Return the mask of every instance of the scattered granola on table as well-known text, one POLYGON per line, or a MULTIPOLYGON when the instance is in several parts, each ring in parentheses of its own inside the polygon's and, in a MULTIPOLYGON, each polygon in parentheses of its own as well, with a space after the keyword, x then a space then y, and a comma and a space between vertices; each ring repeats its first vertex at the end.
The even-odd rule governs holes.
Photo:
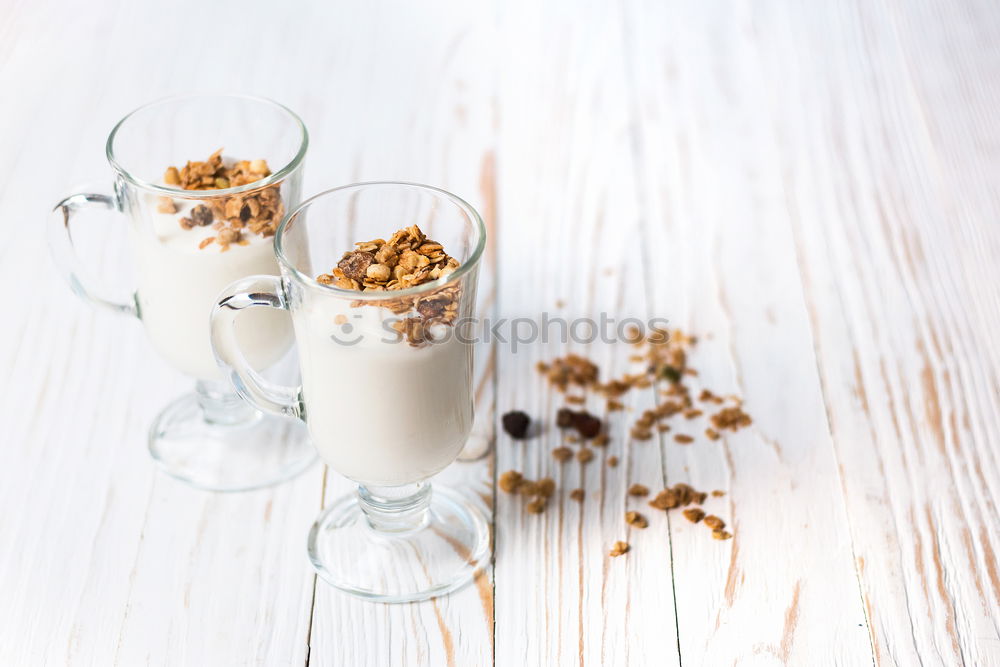
POLYGON ((593 439, 597 437, 601 434, 602 422, 599 418, 585 410, 575 411, 568 408, 561 408, 557 411, 556 420, 557 425, 561 428, 572 428, 576 430, 580 436, 586 439, 593 439))
MULTIPOLYGON (((687 384, 699 375, 688 363, 688 353, 697 339, 678 331, 655 329, 646 334, 636 331, 628 335, 637 348, 630 361, 643 364, 643 370, 602 381, 599 367, 581 355, 571 354, 548 361, 540 361, 535 365, 551 386, 563 393, 566 405, 583 405, 591 393, 604 398, 608 413, 626 409, 622 397, 634 389, 655 388, 658 400, 654 406, 641 411, 628 430, 633 440, 647 440, 672 430, 668 420, 679 418, 687 420, 705 419, 710 425, 703 429, 708 440, 718 440, 722 429, 736 431, 752 424, 752 419, 742 408, 742 400, 734 396, 720 397, 707 388, 695 389, 687 384), (701 405, 695 406, 694 395, 701 405)), ((678 508, 689 522, 705 524, 715 540, 732 539, 721 518, 708 513, 701 507, 711 494, 699 491, 685 483, 677 483, 658 492, 648 503, 651 508, 667 511, 678 508)), ((562 429, 572 429, 573 433, 565 435, 563 442, 605 447, 611 442, 606 421, 582 409, 561 406, 556 413, 556 425, 562 429)), ((532 498, 525 510, 532 513, 541 513, 554 490, 554 481, 551 487, 524 479, 520 474, 509 471, 500 477, 501 490, 532 498)), ((552 450, 553 457, 562 464, 574 457, 583 465, 595 457, 593 449, 585 446, 575 452, 569 447, 561 446, 552 450)), ((630 527, 647 528, 650 522, 639 511, 627 510, 625 520, 630 527)), ((650 494, 647 486, 633 483, 627 490, 627 496, 644 497, 650 494)), ((629 544, 619 540, 612 547, 610 556, 619 556, 630 550, 629 544)), ((679 444, 692 444, 696 438, 679 432, 672 439, 679 444)), ((571 500, 582 503, 586 490, 578 487, 568 494, 571 500)), ((608 468, 616 468, 620 463, 617 455, 607 457, 608 468)), ((725 493, 718 490, 711 492, 712 497, 720 497, 725 493)))
POLYGON ((499 476, 498 485, 502 491, 510 494, 523 496, 531 499, 525 505, 525 510, 531 514, 540 514, 546 509, 548 499, 553 496, 556 490, 556 484, 552 478, 546 477, 536 481, 526 479, 519 471, 509 470, 499 476))
MULTIPOLYGON (((205 248, 214 243, 220 246, 220 251, 226 251, 233 245, 245 245, 249 242, 245 236, 248 232, 266 238, 274 235, 284 213, 279 183, 264 187, 226 196, 213 197, 192 208, 188 215, 180 218, 179 223, 183 229, 212 226, 217 234, 203 240, 198 247, 205 248)), ((189 161, 181 169, 171 166, 165 170, 163 181, 167 185, 190 191, 206 191, 232 188, 250 184, 268 177, 272 173, 266 161, 261 159, 237 161, 228 166, 223 160, 221 147, 204 161, 189 161)), ((159 197, 157 208, 158 212, 172 214, 177 212, 176 202, 170 197, 159 197)))

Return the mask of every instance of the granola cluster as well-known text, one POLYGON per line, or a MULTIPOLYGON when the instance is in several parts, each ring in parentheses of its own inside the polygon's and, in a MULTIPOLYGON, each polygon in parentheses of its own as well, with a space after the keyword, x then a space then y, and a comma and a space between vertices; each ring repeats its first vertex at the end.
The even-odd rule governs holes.
POLYGON ((502 474, 499 479, 499 487, 505 492, 530 498, 525 507, 527 512, 533 514, 540 514, 545 510, 549 498, 555 493, 556 487, 554 480, 548 477, 535 481, 524 478, 520 472, 511 470, 502 474))
MULTIPOLYGON (((244 235, 248 232, 267 238, 274 235, 284 213, 284 207, 280 194, 280 186, 276 184, 248 192, 222 197, 215 197, 193 208, 188 216, 180 218, 179 223, 183 229, 210 226, 218 233, 203 240, 199 247, 204 248, 215 243, 225 252, 231 244, 244 245, 248 243, 244 235)), ((272 175, 266 161, 261 159, 238 161, 227 167, 223 160, 221 147, 204 161, 189 161, 179 170, 173 166, 168 167, 164 175, 164 183, 186 190, 202 191, 244 186, 272 175)), ((176 213, 178 208, 171 197, 161 197, 157 209, 163 213, 176 213)))
MULTIPOLYGON (((333 270, 316 278, 318 282, 344 289, 364 292, 395 291, 417 286, 449 275, 460 266, 459 261, 447 254, 441 244, 427 238, 416 224, 394 232, 388 241, 381 239, 356 243, 356 250, 346 252, 333 270)), ((416 297, 402 297, 372 304, 364 301, 355 301, 354 306, 376 305, 388 308, 397 315, 413 311, 414 315, 395 322, 393 326, 412 346, 419 347, 433 340, 432 328, 434 324, 452 324, 458 316, 458 307, 461 291, 459 285, 450 285, 416 297)))
MULTIPOLYGON (((697 340, 681 332, 655 328, 647 335, 634 331, 629 332, 629 342, 638 348, 631 361, 642 364, 641 371, 602 381, 599 367, 587 358, 572 354, 537 364, 537 369, 555 389, 562 393, 566 404, 584 406, 590 396, 606 400, 607 413, 625 410, 625 405, 619 400, 633 389, 659 388, 657 405, 641 413, 630 427, 631 439, 650 440, 655 432, 664 433, 671 430, 670 419, 694 420, 706 417, 711 426, 704 431, 708 440, 718 440, 724 430, 736 431, 752 424, 752 418, 742 410, 742 401, 736 396, 721 397, 703 387, 695 400, 688 382, 699 374, 688 364, 688 353, 697 340)), ((564 407, 557 408, 554 425, 564 430, 562 443, 551 451, 558 464, 568 463, 574 458, 582 465, 594 460, 596 448, 608 445, 607 421, 581 408, 564 407), (566 445, 579 444, 578 450, 566 445)), ((648 502, 649 507, 663 511, 678 509, 688 521, 706 526, 715 540, 727 540, 733 538, 722 519, 703 508, 710 496, 716 498, 725 495, 723 491, 702 492, 685 483, 678 483, 659 491, 648 502)), ((500 475, 499 486, 503 492, 532 497, 525 507, 528 513, 541 514, 556 491, 555 482, 549 477, 535 484, 514 469, 500 475), (537 486, 544 482, 544 494, 537 486)), ((513 411, 503 416, 504 428, 512 438, 517 438, 530 418, 523 412, 513 411)), ((650 526, 650 519, 636 509, 627 509, 624 516, 627 527, 641 530, 650 526)), ((635 482, 627 488, 626 499, 646 498, 652 493, 646 485, 635 482)), ((615 541, 610 556, 622 556, 632 548, 626 541, 615 541)), ((582 504, 587 496, 584 488, 574 488, 567 493, 569 500, 582 504)), ((695 442, 695 436, 677 432, 673 437, 674 442, 686 445, 695 442)), ((604 459, 610 468, 618 467, 619 457, 612 455, 604 459)))
MULTIPOLYGON (((601 382, 598 367, 589 360, 573 354, 547 362, 538 362, 537 369, 552 386, 565 394, 570 387, 577 387, 591 391, 605 399, 608 412, 624 410, 624 405, 619 399, 633 389, 649 388, 656 382, 667 383, 661 393, 664 399, 655 406, 642 412, 630 429, 630 436, 636 440, 650 440, 655 430, 661 433, 673 430, 665 421, 679 415, 690 421, 704 416, 704 410, 696 406, 686 379, 697 376, 697 371, 688 365, 688 351, 698 340, 678 330, 672 332, 656 328, 645 335, 636 328, 628 331, 627 339, 640 349, 630 360, 644 364, 644 370, 601 382)), ((723 398, 706 389, 702 389, 697 401, 719 406, 730 400, 734 405, 719 407, 709 417, 710 426, 703 431, 709 440, 718 440, 722 430, 736 431, 752 424, 752 418, 742 410, 742 400, 734 396, 723 398)), ((691 444, 696 440, 690 434, 678 433, 673 438, 679 444, 691 444)), ((586 400, 582 396, 566 394, 565 401, 571 404, 580 404, 586 400)), ((557 418, 562 418, 565 407, 557 418)))

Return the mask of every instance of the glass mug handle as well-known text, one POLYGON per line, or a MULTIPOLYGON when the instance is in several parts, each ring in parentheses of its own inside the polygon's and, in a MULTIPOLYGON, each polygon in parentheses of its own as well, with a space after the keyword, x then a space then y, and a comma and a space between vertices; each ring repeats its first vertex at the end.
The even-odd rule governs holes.
POLYGON ((105 296, 105 291, 84 269, 74 246, 71 229, 71 221, 75 213, 81 209, 90 208, 114 211, 119 210, 117 199, 113 196, 91 193, 78 193, 65 198, 56 205, 49 217, 47 232, 50 247, 55 263, 69 283, 73 291, 83 300, 109 309, 117 313, 140 317, 134 291, 129 301, 123 303, 105 296))
POLYGON ((227 286, 219 296, 211 314, 211 342, 216 359, 223 371, 228 375, 239 394, 258 409, 280 415, 302 419, 304 415, 301 398, 301 386, 283 386, 269 381, 252 368, 241 349, 236 335, 235 322, 240 312, 248 308, 265 307, 288 311, 288 305, 280 277, 271 275, 255 275, 238 280, 227 286))

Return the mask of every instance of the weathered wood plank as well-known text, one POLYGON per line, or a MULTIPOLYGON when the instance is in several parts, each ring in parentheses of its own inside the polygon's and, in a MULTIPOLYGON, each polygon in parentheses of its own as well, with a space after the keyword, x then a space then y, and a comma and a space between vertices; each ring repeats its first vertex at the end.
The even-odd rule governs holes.
POLYGON ((998 48, 986 38, 1000 29, 997 7, 961 2, 898 8, 884 4, 849 3, 809 16, 772 9, 769 14, 777 23, 770 41, 803 55, 795 70, 770 57, 764 64, 770 82, 781 71, 784 80, 770 86, 776 125, 785 129, 780 154, 826 403, 841 471, 864 598, 878 661, 888 663, 992 664, 998 660, 1000 589, 995 575, 1000 474, 997 467, 998 387, 997 347, 991 329, 998 322, 996 188, 986 180, 998 172, 996 124, 982 115, 999 90, 989 65, 998 48), (981 44, 975 57, 961 45, 981 44))
POLYGON ((725 498, 708 500, 706 511, 717 511, 735 533, 731 542, 716 542, 705 528, 672 516, 675 589, 682 661, 697 664, 729 664, 751 659, 796 664, 820 663, 865 664, 873 656, 858 586, 838 469, 827 423, 789 219, 776 152, 776 137, 757 52, 771 48, 775 58, 788 61, 798 52, 774 49, 770 24, 759 18, 754 5, 715 7, 653 2, 630 5, 624 28, 631 51, 634 136, 651 300, 656 310, 682 329, 701 336, 690 361, 700 374, 692 383, 721 395, 740 394, 754 425, 711 442, 704 434, 706 418, 675 422, 675 431, 696 437, 692 445, 679 445, 669 437, 662 442, 668 479, 691 482, 697 489, 725 489, 725 498))
MULTIPOLYGON (((515 469, 531 479, 551 476, 559 487, 544 515, 527 514, 522 496, 497 495, 496 571, 497 664, 678 664, 667 518, 625 494, 629 484, 640 481, 655 490, 664 487, 662 454, 654 444, 629 442, 627 429, 637 413, 654 403, 651 389, 628 394, 629 410, 610 416, 611 443, 605 448, 593 448, 595 459, 585 466, 574 460, 559 465, 550 451, 561 444, 580 450, 555 428, 555 413, 564 401, 534 370, 535 363, 572 352, 588 356, 600 365, 603 378, 617 377, 629 369, 630 345, 585 342, 589 328, 580 324, 575 342, 562 339, 559 325, 544 329, 550 337, 515 348, 512 343, 499 346, 498 413, 520 409, 543 423, 540 436, 520 443, 500 433, 497 449, 498 472, 515 469), (623 519, 627 509, 640 509, 651 521, 647 530, 630 529, 623 519), (627 540, 633 548, 627 555, 613 559, 607 554, 616 540, 627 540), (573 488, 584 488, 586 499, 579 504, 568 497, 573 488), (617 469, 605 465, 610 455, 621 459, 617 469)), ((506 3, 501 21, 504 50, 509 54, 501 80, 500 209, 503 233, 499 254, 501 318, 529 318, 542 328, 541 317, 599 321, 602 313, 619 320, 628 316, 648 320, 645 284, 638 248, 642 241, 629 134, 625 55, 617 7, 518 3, 506 3)), ((587 408, 607 417, 603 399, 591 396, 587 408)), ((526 336, 530 328, 526 323, 517 332, 526 336)))
MULTIPOLYGON (((323 69, 312 74, 320 80, 341 81, 345 95, 334 105, 325 94, 316 101, 324 114, 325 144, 321 180, 313 180, 316 190, 351 181, 398 180, 421 182, 440 186, 468 200, 484 217, 495 235, 495 136, 493 17, 487 5, 445 1, 429 12, 425 6, 384 5, 383 11, 365 11, 346 22, 338 19, 339 8, 316 9, 325 40, 337 45, 323 69), (341 58, 353 59, 348 73, 341 58)), ((312 621, 310 662, 321 665, 481 665, 493 662, 493 624, 492 572, 487 567, 474 583, 443 599, 408 605, 375 605, 347 597, 318 580, 312 621)), ((489 517, 492 500, 492 460, 488 458, 454 465, 434 480, 479 501, 489 517)), ((483 453, 492 440, 494 380, 488 347, 477 359, 477 418, 473 456, 483 453)), ((492 236, 480 275, 479 312, 487 313, 493 304, 496 236, 492 236)), ((332 473, 326 481, 325 503, 353 490, 355 485, 332 473)))

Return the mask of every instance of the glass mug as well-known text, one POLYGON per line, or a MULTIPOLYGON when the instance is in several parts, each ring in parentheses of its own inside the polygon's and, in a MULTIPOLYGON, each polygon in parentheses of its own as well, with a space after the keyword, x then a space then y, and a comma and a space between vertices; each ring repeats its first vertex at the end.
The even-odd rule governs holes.
POLYGON ((485 226, 476 211, 460 198, 438 189, 415 184, 384 182, 355 184, 329 190, 303 202, 280 226, 274 244, 282 276, 255 276, 236 281, 225 290, 212 314, 212 340, 219 362, 227 368, 241 395, 260 409, 305 420, 319 454, 331 468, 360 484, 356 493, 334 501, 315 521, 308 539, 309 556, 321 576, 335 587, 363 598, 387 602, 422 600, 449 592, 467 582, 488 556, 489 528, 483 515, 473 504, 446 488, 432 489, 428 479, 456 460, 473 426, 473 343, 467 335, 474 313, 479 262, 486 242, 485 226), (356 291, 321 282, 315 278, 331 271, 356 242, 382 238, 415 224, 460 264, 453 272, 417 286, 395 291, 356 291), (292 316, 302 375, 301 387, 283 387, 264 380, 248 363, 235 329, 242 318, 267 309, 288 311, 292 316))
MULTIPOLYGON (((107 157, 116 174, 113 195, 81 193, 67 197, 56 206, 49 222, 49 239, 54 258, 73 289, 84 300, 140 319, 155 350, 174 368, 197 380, 195 392, 172 403, 155 419, 149 434, 149 451, 164 471, 197 487, 223 491, 252 489, 283 481, 303 471, 316 458, 305 429, 295 421, 262 414, 241 400, 215 362, 210 343, 209 313, 223 287, 241 276, 279 272, 273 253, 273 232, 282 216, 299 202, 302 166, 308 143, 306 128, 293 112, 267 99, 233 95, 198 95, 166 98, 131 112, 113 128, 106 144, 107 157), (88 273, 76 254, 70 225, 76 212, 86 207, 122 213, 126 217, 131 257, 137 273, 137 291, 126 301, 118 302, 88 273), (252 168, 265 175, 261 163, 246 163, 244 176, 232 171, 233 183, 204 174, 206 185, 223 189, 181 189, 177 177, 195 176, 193 170, 167 176, 167 167, 202 160, 221 148, 237 160, 264 160, 274 171, 261 179, 243 184, 252 168)), ((293 342, 290 320, 282 314, 261 312, 241 323, 240 338, 256 367, 265 369, 283 357, 293 342)))

